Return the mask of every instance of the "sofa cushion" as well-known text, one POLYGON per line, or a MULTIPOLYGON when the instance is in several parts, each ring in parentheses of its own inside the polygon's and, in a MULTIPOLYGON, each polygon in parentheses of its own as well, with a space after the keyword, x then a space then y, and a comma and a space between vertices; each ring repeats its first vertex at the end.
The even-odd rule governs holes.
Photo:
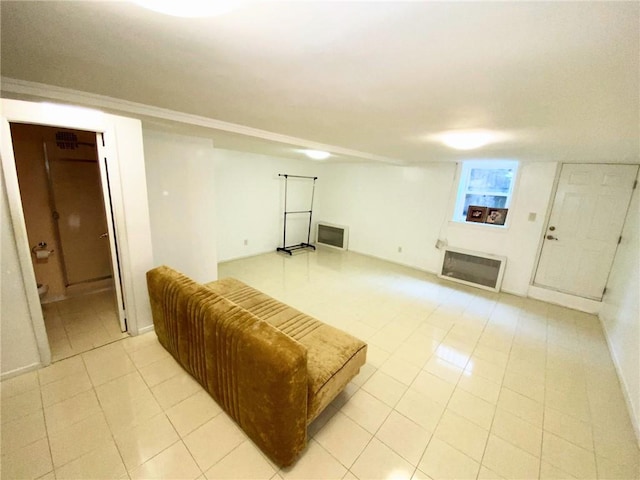
POLYGON ((367 344, 343 331, 326 324, 283 303, 233 278, 226 278, 206 284, 209 288, 262 319, 297 341, 307 349, 308 360, 308 404, 307 408, 308 422, 316 418, 329 403, 341 392, 344 387, 357 373, 366 360, 367 344))

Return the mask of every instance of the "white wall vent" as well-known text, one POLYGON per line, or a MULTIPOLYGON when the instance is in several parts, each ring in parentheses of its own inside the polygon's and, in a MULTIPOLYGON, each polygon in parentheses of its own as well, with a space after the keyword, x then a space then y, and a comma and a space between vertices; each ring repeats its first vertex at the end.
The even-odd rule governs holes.
POLYGON ((322 222, 318 222, 316 230, 316 243, 318 244, 340 249, 347 250, 348 244, 348 227, 322 222))
POLYGON ((444 252, 442 267, 438 276, 442 278, 477 287, 484 289, 495 291, 499 291, 501 287, 506 261, 506 257, 483 253, 452 248, 447 248, 444 252))

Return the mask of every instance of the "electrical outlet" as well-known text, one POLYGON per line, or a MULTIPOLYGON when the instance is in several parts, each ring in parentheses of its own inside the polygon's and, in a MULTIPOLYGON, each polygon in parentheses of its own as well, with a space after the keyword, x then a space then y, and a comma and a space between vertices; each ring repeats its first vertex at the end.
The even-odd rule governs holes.
POLYGON ((247 246, 248 244, 248 239, 245 239, 244 241, 244 245, 247 246))
POLYGON ((402 248, 400 245, 398 248, 398 253, 402 253, 402 248))

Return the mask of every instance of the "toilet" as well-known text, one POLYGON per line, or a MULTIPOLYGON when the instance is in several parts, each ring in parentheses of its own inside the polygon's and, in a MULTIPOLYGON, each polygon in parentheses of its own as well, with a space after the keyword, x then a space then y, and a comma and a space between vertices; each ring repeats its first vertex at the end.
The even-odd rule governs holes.
POLYGON ((37 284, 37 288, 41 303, 46 294, 47 294, 49 287, 48 285, 44 285, 39 283, 37 284))

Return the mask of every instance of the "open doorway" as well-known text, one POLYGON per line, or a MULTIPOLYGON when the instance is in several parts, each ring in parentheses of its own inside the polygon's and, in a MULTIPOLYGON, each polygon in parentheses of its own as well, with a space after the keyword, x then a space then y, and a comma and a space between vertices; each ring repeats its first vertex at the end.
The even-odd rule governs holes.
POLYGON ((53 361, 68 357, 117 340, 126 335, 120 321, 115 279, 119 278, 113 271, 113 253, 108 233, 110 217, 105 207, 104 191, 95 132, 25 124, 11 123, 11 131, 17 174, 32 262, 40 296, 43 315, 53 361))

